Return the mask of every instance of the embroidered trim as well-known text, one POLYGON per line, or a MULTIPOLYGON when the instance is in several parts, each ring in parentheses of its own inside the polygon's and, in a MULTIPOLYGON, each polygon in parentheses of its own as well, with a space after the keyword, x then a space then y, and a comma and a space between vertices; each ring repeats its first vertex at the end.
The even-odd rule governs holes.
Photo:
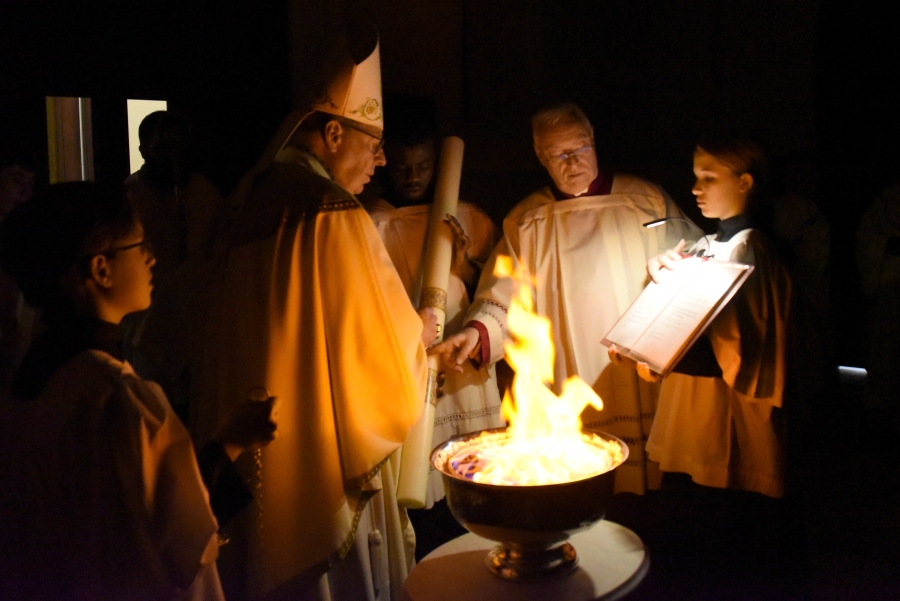
POLYGON ((387 456, 368 472, 348 480, 344 480, 344 490, 350 490, 359 489, 374 477, 388 459, 391 456, 387 456))
MULTIPOLYGON (((359 497, 359 501, 355 509, 349 532, 342 543, 339 548, 330 554, 324 559, 304 571, 305 575, 324 574, 345 558, 353 545, 362 513, 366 507, 368 502, 378 491, 362 491, 359 497)), ((387 458, 378 464, 378 467, 368 473, 371 474, 381 468, 387 460, 387 458)), ((348 482, 353 482, 365 476, 361 476, 348 482)))
POLYGON ((640 444, 646 443, 648 439, 648 435, 643 435, 639 438, 631 437, 624 437, 620 436, 618 437, 631 447, 633 446, 636 447, 640 444))
POLYGON ((502 334, 503 333, 507 330, 506 329, 504 325, 498 317, 488 312, 484 312, 484 315, 489 317, 493 319, 498 325, 502 334))
POLYGON ((489 299, 483 299, 483 303, 490 305, 495 306, 501 309, 504 313, 508 313, 508 308, 502 304, 496 301, 489 299))
POLYGON ((350 531, 339 549, 329 556, 328 561, 329 569, 335 565, 339 561, 345 558, 353 544, 362 513, 365 508, 367 501, 360 501, 355 511, 350 531))
MULTIPOLYGON (((365 491, 360 491, 358 496, 359 500, 357 507, 355 511, 350 531, 341 546, 336 552, 329 556, 327 560, 330 569, 336 562, 344 559, 353 544, 362 512, 365 508, 368 502, 378 491, 365 491), (337 559, 333 559, 336 555, 337 559)), ((345 480, 344 486, 345 491, 349 489, 358 489, 374 477, 391 456, 388 456, 380 462, 367 473, 349 480, 345 480)))
POLYGON ((376 98, 367 97, 364 103, 354 110, 349 111, 350 114, 357 114, 371 121, 377 121, 382 118, 382 110, 379 102, 376 98))
POLYGON ((429 368, 427 372, 428 380, 427 378, 426 397, 426 403, 436 407, 438 402, 437 390, 438 388, 438 371, 433 369, 429 368))
POLYGON ((355 208, 359 208, 362 206, 355 200, 339 200, 337 201, 324 201, 319 204, 318 209, 320 212, 329 211, 341 211, 355 208))
POLYGON ((585 428, 595 428, 602 427, 621 422, 638 422, 646 420, 651 420, 655 417, 655 412, 648 412, 646 413, 641 413, 640 416, 624 415, 617 415, 605 420, 590 422, 582 426, 585 428))
POLYGON ((485 408, 473 411, 461 413, 456 413, 434 419, 434 425, 437 426, 453 421, 460 421, 473 418, 496 414, 500 412, 500 406, 499 406, 485 408))
POLYGON ((447 296, 447 292, 437 287, 426 287, 421 290, 419 306, 422 308, 430 307, 441 310, 446 313, 447 296))

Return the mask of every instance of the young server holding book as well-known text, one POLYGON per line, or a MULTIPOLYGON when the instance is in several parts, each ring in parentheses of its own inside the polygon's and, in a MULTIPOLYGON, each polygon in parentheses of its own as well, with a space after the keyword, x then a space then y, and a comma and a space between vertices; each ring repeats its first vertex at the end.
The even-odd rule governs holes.
MULTIPOLYGON (((708 258, 751 264, 756 269, 663 382, 657 410, 646 448, 651 460, 658 461, 663 472, 687 473, 695 483, 711 487, 751 491, 778 498, 784 493, 784 418, 782 409, 785 377, 786 329, 791 284, 769 241, 757 227, 764 219, 765 154, 755 143, 734 139, 716 139, 700 142, 694 153, 695 184, 692 191, 704 217, 719 219, 716 235, 709 241, 708 258)), ((649 260, 648 273, 655 282, 679 266, 685 242, 649 260)), ((638 372, 647 380, 658 378, 645 364, 637 363, 638 372)), ((610 354, 614 361, 630 362, 612 348, 610 354)))

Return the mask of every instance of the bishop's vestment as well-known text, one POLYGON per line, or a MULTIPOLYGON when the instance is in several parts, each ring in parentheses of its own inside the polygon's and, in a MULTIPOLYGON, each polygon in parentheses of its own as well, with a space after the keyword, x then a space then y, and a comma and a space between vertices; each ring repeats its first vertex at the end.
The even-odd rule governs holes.
POLYGON ((422 324, 369 217, 356 198, 334 183, 316 157, 287 147, 253 177, 242 215, 238 217, 223 276, 214 299, 203 358, 201 397, 192 418, 201 441, 211 425, 253 387, 263 387, 280 401, 277 438, 259 453, 258 465, 249 465, 256 482, 258 507, 249 529, 247 589, 251 598, 270 593, 274 598, 395 599, 413 559, 407 519, 394 498, 396 475, 391 457, 416 422, 423 408, 427 360, 421 338, 422 324))

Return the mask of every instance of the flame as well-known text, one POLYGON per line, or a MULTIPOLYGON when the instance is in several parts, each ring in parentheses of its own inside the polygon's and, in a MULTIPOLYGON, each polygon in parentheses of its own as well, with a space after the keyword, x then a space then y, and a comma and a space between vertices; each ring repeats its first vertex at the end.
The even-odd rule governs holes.
POLYGON ((541 485, 575 481, 607 471, 623 461, 623 453, 618 443, 583 434, 580 414, 589 404, 602 411, 603 402, 589 385, 575 375, 563 383, 562 394, 558 396, 550 389, 554 379, 554 352, 549 319, 534 313, 533 283, 522 267, 514 271, 510 257, 499 257, 494 275, 513 278, 518 287, 508 312, 508 324, 512 337, 504 345, 507 360, 515 371, 511 396, 508 392, 502 403, 503 416, 509 421, 508 438, 503 444, 485 444, 478 452, 479 469, 471 474, 473 481, 494 484, 517 485, 541 485))

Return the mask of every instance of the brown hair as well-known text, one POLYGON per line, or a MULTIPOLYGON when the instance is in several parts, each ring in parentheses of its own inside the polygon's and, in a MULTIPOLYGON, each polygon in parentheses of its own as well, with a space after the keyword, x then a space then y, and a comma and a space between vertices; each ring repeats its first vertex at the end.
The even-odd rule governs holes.
POLYGON ((723 134, 701 138, 696 147, 705 151, 729 167, 738 175, 746 173, 752 176, 753 184, 747 196, 747 212, 756 218, 768 213, 767 209, 770 199, 770 174, 769 163, 766 153, 761 145, 750 138, 733 134, 723 134))
POLYGON ((78 291, 74 289, 87 278, 85 259, 105 251, 113 241, 126 237, 132 230, 138 220, 137 214, 121 188, 104 186, 91 182, 70 182, 55 185, 14 209, 0 225, 0 263, 14 279, 29 305, 45 310, 45 316, 51 319, 57 314, 78 310, 78 291))
POLYGON ((754 226, 771 234, 774 209, 772 194, 769 160, 761 144, 747 136, 728 132, 702 137, 696 147, 707 152, 729 167, 738 175, 746 173, 753 177, 753 185, 747 195, 747 204, 746 213, 753 221, 754 226))

